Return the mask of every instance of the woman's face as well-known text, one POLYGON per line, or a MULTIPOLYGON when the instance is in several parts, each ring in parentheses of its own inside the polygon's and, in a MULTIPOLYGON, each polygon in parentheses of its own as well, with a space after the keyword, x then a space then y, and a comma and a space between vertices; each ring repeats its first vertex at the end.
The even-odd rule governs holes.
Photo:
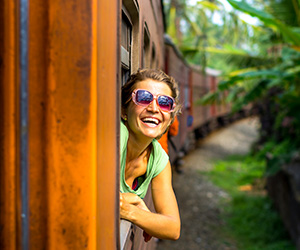
MULTIPOLYGON (((159 107, 155 98, 148 106, 144 106, 136 105, 131 99, 131 101, 126 112, 129 131, 140 137, 147 136, 145 137, 153 139, 164 133, 171 121, 171 114, 167 112, 162 111, 159 107)), ((135 89, 143 89, 148 91, 154 95, 166 95, 171 96, 172 92, 168 85, 165 83, 147 79, 147 80, 136 83, 135 89)))

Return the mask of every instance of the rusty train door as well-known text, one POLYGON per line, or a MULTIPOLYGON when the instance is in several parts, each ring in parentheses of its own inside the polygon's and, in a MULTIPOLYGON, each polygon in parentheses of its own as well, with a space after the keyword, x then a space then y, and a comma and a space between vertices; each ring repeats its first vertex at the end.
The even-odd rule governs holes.
POLYGON ((119 158, 118 153, 119 109, 119 74, 118 37, 120 8, 119 1, 91 0, 52 1, 24 0, 1 0, 0 9, 0 188, 0 249, 118 249, 119 228, 118 181, 119 158))

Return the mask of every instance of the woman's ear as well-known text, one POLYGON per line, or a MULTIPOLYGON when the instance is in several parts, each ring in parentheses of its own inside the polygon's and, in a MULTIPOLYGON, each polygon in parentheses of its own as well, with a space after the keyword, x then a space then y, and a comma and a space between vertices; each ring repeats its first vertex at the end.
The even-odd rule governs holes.
POLYGON ((121 109, 121 117, 125 122, 127 120, 127 116, 126 111, 122 106, 121 109))
POLYGON ((127 115, 123 109, 121 111, 121 117, 125 122, 127 119, 127 115))

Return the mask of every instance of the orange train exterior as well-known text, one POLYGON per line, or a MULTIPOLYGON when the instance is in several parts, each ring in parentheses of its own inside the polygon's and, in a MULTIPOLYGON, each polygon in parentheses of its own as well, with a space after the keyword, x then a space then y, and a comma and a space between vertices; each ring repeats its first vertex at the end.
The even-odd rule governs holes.
POLYGON ((118 182, 117 178, 118 160, 119 89, 118 80, 119 71, 118 56, 119 41, 118 34, 120 14, 120 1, 92 0, 53 1, 21 0, 3 0, 0 9, 0 84, 1 119, 0 124, 0 159, 1 163, 0 186, 1 193, 0 202, 0 248, 12 250, 17 249, 116 249, 118 245, 118 182))

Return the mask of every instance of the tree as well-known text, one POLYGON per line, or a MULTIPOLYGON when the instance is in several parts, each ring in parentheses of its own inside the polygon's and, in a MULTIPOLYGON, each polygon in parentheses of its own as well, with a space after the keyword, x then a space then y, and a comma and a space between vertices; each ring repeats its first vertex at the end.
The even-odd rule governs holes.
POLYGON ((299 20, 299 2, 292 1, 294 9, 291 12, 291 1, 284 0, 278 1, 265 1, 266 6, 263 10, 254 8, 245 2, 239 2, 235 0, 228 0, 233 7, 260 19, 266 29, 270 30, 268 53, 277 55, 278 59, 272 64, 267 64, 238 71, 232 73, 219 84, 219 91, 208 96, 203 100, 206 102, 211 101, 223 91, 229 91, 228 101, 234 101, 234 109, 237 110, 250 103, 256 102, 259 106, 261 111, 260 115, 262 123, 262 136, 261 141, 268 145, 272 145, 272 152, 278 152, 272 155, 272 161, 269 161, 268 168, 269 173, 277 172, 283 163, 293 160, 299 149, 300 143, 300 72, 300 45, 299 22, 294 20, 299 20), (284 15, 288 16, 293 15, 293 18, 285 18, 284 15), (280 2, 280 8, 275 4, 280 2))

